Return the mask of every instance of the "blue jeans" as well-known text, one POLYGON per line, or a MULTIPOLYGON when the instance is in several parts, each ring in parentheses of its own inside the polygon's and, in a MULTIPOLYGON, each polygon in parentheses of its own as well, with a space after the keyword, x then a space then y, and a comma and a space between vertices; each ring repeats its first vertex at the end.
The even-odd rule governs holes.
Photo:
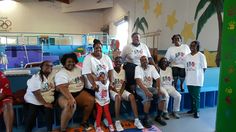
POLYGON ((153 100, 156 102, 154 103, 158 103, 159 98, 157 93, 158 93, 157 89, 152 87, 148 88, 148 89, 153 95, 153 97, 149 98, 151 97, 146 96, 145 92, 140 88, 138 86, 136 89, 137 96, 138 95, 142 98, 142 102, 143 104, 147 102, 149 102, 153 100))

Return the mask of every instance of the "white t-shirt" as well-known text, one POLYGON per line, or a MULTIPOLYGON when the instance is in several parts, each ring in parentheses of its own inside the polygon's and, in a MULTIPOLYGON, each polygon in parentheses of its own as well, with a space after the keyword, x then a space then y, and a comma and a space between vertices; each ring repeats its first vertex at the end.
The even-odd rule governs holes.
POLYGON ((114 78, 114 85, 117 91, 119 92, 121 90, 122 86, 123 82, 124 84, 125 78, 125 72, 123 68, 121 66, 121 69, 119 73, 118 73, 114 70, 113 74, 114 78))
POLYGON ((206 60, 205 55, 200 52, 199 52, 194 55, 188 54, 185 59, 185 64, 186 78, 185 78, 187 86, 188 85, 199 86, 203 86, 204 77, 204 73, 203 69, 206 68, 207 68, 207 64, 206 60))
POLYGON ((161 87, 165 87, 172 86, 173 79, 172 70, 170 67, 167 67, 165 71, 161 69, 160 70, 160 85, 161 87))
POLYGON ((155 79, 155 80, 159 78, 160 76, 157 71, 153 65, 149 65, 148 64, 147 69, 144 70, 141 66, 136 66, 135 69, 135 79, 139 78, 140 80, 141 78, 143 85, 144 83, 144 86, 148 88, 152 87, 153 83, 153 79, 155 79))
POLYGON ((68 88, 71 93, 77 92, 81 91, 84 87, 84 83, 81 79, 81 69, 76 67, 71 71, 67 70, 68 69, 62 68, 57 74, 56 72, 55 78, 55 82, 56 86, 60 85, 61 84, 67 84, 68 82, 69 86, 68 88))
MULTIPOLYGON (((83 63, 82 74, 84 75, 92 73, 96 75, 97 76, 99 76, 100 71, 101 72, 105 72, 106 75, 108 75, 108 71, 111 70, 113 70, 113 65, 111 60, 108 55, 102 54, 102 58, 100 59, 95 58, 95 57, 90 54, 86 56, 83 63)), ((86 76, 87 86, 85 87, 90 88, 91 88, 92 85, 91 84, 88 80, 86 76)))
POLYGON ((140 44, 139 46, 135 46, 132 44, 127 44, 124 48, 121 54, 122 58, 124 58, 126 62, 128 62, 133 63, 137 65, 141 65, 140 60, 141 57, 144 56, 149 57, 147 58, 151 57, 151 55, 149 49, 145 44, 141 43, 140 44))
POLYGON ((171 62, 171 66, 174 67, 184 68, 184 57, 191 52, 188 45, 184 44, 179 45, 181 46, 172 46, 169 48, 168 49, 165 56, 167 59, 167 60, 171 62))
POLYGON ((55 88, 53 82, 54 84, 52 77, 48 78, 50 77, 46 78, 44 75, 44 80, 42 83, 39 73, 36 74, 34 74, 27 82, 27 90, 25 95, 24 96, 25 101, 28 103, 30 103, 36 105, 43 105, 38 101, 36 97, 33 93, 35 91, 40 90, 42 96, 47 103, 52 103, 54 100, 54 92, 55 88))
POLYGON ((98 84, 99 90, 98 92, 95 92, 95 97, 96 103, 97 103, 101 106, 103 106, 110 103, 109 92, 109 85, 108 80, 106 84, 101 83, 100 81, 96 81, 97 86, 98 84))

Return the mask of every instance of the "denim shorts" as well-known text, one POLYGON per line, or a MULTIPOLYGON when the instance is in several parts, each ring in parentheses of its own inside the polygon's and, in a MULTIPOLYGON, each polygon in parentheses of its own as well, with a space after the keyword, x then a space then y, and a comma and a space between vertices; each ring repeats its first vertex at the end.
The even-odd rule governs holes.
POLYGON ((158 93, 157 89, 152 87, 148 88, 148 89, 153 95, 153 97, 151 98, 146 96, 145 92, 140 88, 138 87, 137 86, 136 91, 137 95, 141 97, 142 98, 142 102, 143 104, 147 102, 149 102, 153 100, 156 102, 154 103, 157 103, 162 100, 166 100, 164 99, 166 98, 158 96, 158 94, 156 93, 158 93))

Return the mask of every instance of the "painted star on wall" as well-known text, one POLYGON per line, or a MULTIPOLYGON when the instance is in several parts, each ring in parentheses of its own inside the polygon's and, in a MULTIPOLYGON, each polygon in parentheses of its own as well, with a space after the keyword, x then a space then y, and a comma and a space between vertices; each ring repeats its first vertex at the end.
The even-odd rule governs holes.
POLYGON ((146 14, 149 9, 151 7, 149 6, 150 0, 144 0, 144 6, 143 8, 145 12, 146 14))
POLYGON ((184 28, 181 33, 181 34, 184 38, 185 43, 190 39, 194 40, 193 39, 195 38, 192 30, 193 28, 194 23, 187 24, 189 23, 185 22, 184 28))
POLYGON ((179 21, 176 19, 176 11, 174 10, 171 15, 168 15, 167 17, 167 21, 166 26, 170 28, 170 30, 173 30, 174 25, 179 21))
POLYGON ((162 12, 162 3, 158 2, 156 5, 154 12, 156 15, 156 17, 160 16, 162 12))

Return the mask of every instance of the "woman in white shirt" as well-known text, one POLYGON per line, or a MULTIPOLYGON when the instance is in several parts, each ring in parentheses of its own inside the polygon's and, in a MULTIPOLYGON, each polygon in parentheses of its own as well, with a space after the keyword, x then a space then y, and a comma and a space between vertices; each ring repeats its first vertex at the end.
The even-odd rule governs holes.
POLYGON ((94 42, 93 47, 94 51, 86 56, 83 63, 82 74, 85 76, 86 80, 86 89, 91 95, 95 96, 95 90, 96 92, 99 88, 99 85, 95 82, 100 79, 97 78, 102 70, 105 74, 107 79, 107 84, 109 88, 110 89, 114 89, 113 82, 113 65, 111 60, 109 56, 105 54, 102 53, 102 44, 100 40, 96 39, 94 39, 93 44, 94 42))
POLYGON ((25 96, 24 94, 24 98, 27 104, 26 103, 27 110, 25 120, 25 132, 31 132, 35 123, 36 118, 37 114, 41 111, 44 111, 45 113, 47 127, 47 131, 52 131, 53 119, 53 110, 54 94, 55 87, 54 86, 53 80, 53 76, 51 76, 52 68, 53 64, 49 61, 43 61, 40 67, 41 68, 39 72, 31 77, 27 82, 27 90, 25 96))
POLYGON ((100 72, 101 71, 105 71, 105 73, 108 77, 109 88, 113 88, 114 90, 113 81, 113 65, 111 60, 109 56, 105 54, 102 53, 102 44, 99 39, 94 39, 94 45, 93 43, 94 52, 93 52, 85 57, 83 64, 82 73, 86 77, 87 87, 92 95, 94 95, 94 90, 96 91, 98 88, 97 84, 95 82, 100 72))
POLYGON ((186 113, 194 113, 194 118, 199 118, 200 97, 200 90, 203 85, 204 78, 204 74, 206 67, 207 69, 207 64, 206 59, 204 54, 203 54, 199 51, 200 47, 200 42, 198 41, 193 41, 192 43, 191 41, 190 47, 191 53, 186 56, 185 61, 186 78, 186 82, 191 99, 191 110, 186 113))
POLYGON ((168 112, 168 105, 170 96, 174 98, 173 110, 172 115, 177 119, 181 118, 180 117, 178 114, 179 108, 180 110, 181 95, 173 86, 173 81, 172 70, 169 66, 168 64, 168 60, 164 57, 162 57, 159 62, 160 72, 160 86, 163 90, 164 93, 166 97, 165 107, 164 110, 163 117, 168 120, 169 119, 168 112))
POLYGON ((131 35, 132 39, 132 43, 130 44, 128 44, 124 47, 122 52, 121 55, 125 62, 123 67, 125 71, 125 74, 127 79, 126 86, 126 90, 132 93, 135 93, 136 83, 134 76, 135 72, 135 67, 141 65, 140 59, 142 56, 146 56, 148 59, 149 63, 155 66, 156 68, 156 66, 153 60, 148 47, 147 46, 147 45, 140 42, 140 34, 136 32, 135 32, 131 35))
POLYGON ((56 89, 61 93, 58 99, 58 103, 61 108, 63 109, 61 114, 61 132, 65 132, 69 121, 72 117, 76 109, 77 104, 78 106, 83 108, 83 116, 81 126, 87 131, 91 130, 92 129, 89 125, 87 121, 88 121, 89 117, 94 105, 95 100, 93 96, 91 96, 88 92, 84 90, 84 76, 82 76, 82 74, 81 69, 76 67, 75 64, 78 62, 76 54, 72 53, 68 54, 64 54, 62 58, 61 57, 61 62, 63 66, 63 68, 56 74, 55 79, 56 89))
POLYGON ((185 78, 184 60, 184 57, 188 54, 190 53, 190 49, 189 49, 188 45, 184 44, 182 44, 182 38, 180 34, 176 34, 170 39, 172 39, 172 43, 175 45, 168 48, 168 49, 165 56, 170 63, 170 65, 172 68, 173 75, 174 81, 174 86, 177 90, 177 84, 178 78, 180 81, 180 86, 181 92, 184 92, 184 86, 183 86, 185 78))

